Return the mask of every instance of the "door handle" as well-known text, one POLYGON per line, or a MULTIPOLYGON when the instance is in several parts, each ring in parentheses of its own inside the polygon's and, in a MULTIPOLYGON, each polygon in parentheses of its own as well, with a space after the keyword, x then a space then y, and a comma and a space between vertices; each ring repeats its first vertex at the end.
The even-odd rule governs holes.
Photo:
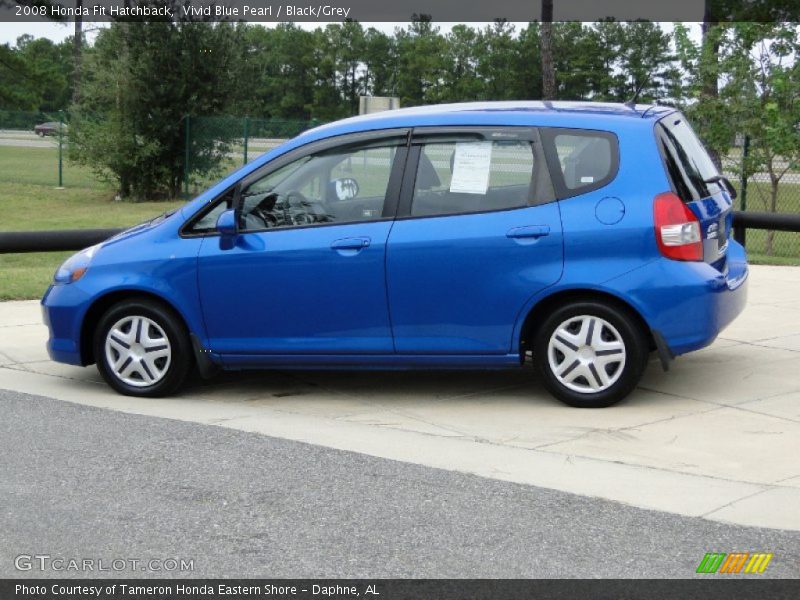
POLYGON ((342 238, 331 243, 331 248, 334 250, 360 250, 369 246, 371 241, 370 238, 342 238))
POLYGON ((535 225, 533 226, 525 226, 512 228, 506 233, 507 237, 515 239, 538 238, 549 235, 550 231, 550 227, 546 225, 535 225))

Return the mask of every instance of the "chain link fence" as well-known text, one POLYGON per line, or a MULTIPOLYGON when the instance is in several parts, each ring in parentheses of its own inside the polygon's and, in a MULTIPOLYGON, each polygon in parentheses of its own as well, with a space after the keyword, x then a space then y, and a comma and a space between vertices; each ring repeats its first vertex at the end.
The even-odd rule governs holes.
MULTIPOLYGON (((66 114, 62 111, 51 113, 0 110, 0 182, 17 183, 63 187, 65 179, 66 156, 69 127, 66 114)), ((84 172, 78 179, 73 180, 73 184, 84 184, 84 172)))
POLYGON ((317 121, 274 119, 261 119, 249 117, 231 117, 225 116, 201 117, 185 116, 186 146, 184 195, 192 195, 201 191, 224 175, 245 164, 302 132, 317 125, 317 121), (223 159, 213 164, 207 154, 196 149, 201 148, 212 148, 223 154, 223 159))
MULTIPOLYGON (((723 173, 730 179, 738 193, 735 203, 735 210, 800 215, 800 165, 795 165, 790 161, 779 156, 773 157, 769 163, 754 164, 751 159, 751 141, 742 135, 737 135, 732 148, 721 160, 723 173)), ((795 232, 760 230, 747 230, 746 235, 746 245, 750 259, 756 262, 780 264, 800 264, 800 234, 795 232)))
MULTIPOLYGON (((113 184, 87 167, 69 160, 69 148, 70 114, 64 111, 48 113, 0 110, 0 182, 58 187, 113 188, 113 184)), ((182 119, 185 133, 183 194, 187 197, 198 193, 223 176, 305 130, 318 125, 317 121, 222 116, 200 117, 187 115, 182 119)), ((102 123, 103 117, 93 116, 93 124, 102 123)))

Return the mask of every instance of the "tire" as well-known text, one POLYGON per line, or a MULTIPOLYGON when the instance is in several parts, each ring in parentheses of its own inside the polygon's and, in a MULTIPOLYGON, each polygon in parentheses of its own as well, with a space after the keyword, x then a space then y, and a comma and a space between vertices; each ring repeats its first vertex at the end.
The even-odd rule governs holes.
POLYGON ((95 331, 93 345, 98 370, 107 383, 115 390, 124 395, 140 397, 161 397, 173 394, 182 386, 194 363, 191 344, 184 322, 172 310, 159 303, 146 299, 130 299, 113 305, 101 318, 95 331))
POLYGON ((649 347, 646 335, 638 321, 628 311, 610 304, 592 301, 579 301, 559 308, 548 316, 535 335, 533 357, 534 363, 547 390, 558 399, 571 406, 582 408, 600 408, 610 406, 624 399, 635 387, 641 378, 649 357, 649 347))

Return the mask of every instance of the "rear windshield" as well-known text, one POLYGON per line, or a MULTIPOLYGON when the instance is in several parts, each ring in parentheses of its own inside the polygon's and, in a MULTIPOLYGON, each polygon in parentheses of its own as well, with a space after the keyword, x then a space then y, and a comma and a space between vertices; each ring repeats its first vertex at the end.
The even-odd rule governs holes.
POLYGON ((657 124, 657 132, 662 149, 668 174, 675 191, 684 202, 690 202, 711 196, 722 189, 720 183, 708 182, 708 180, 719 175, 716 167, 685 117, 679 113, 667 116, 657 124))

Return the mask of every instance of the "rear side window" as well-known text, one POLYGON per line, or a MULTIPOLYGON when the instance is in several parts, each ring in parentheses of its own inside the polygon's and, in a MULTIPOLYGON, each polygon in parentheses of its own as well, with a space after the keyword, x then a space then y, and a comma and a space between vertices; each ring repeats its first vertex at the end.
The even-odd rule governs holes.
POLYGON ((686 203, 708 197, 720 191, 721 184, 707 181, 718 175, 718 170, 684 116, 672 114, 657 123, 657 133, 669 178, 676 193, 686 203))
POLYGON ((615 177, 618 167, 618 145, 616 136, 608 132, 586 130, 550 128, 542 131, 542 136, 549 165, 559 197, 567 197, 588 192, 606 185, 615 177))
POLYGON ((411 208, 411 216, 425 216, 493 211, 526 206, 530 200, 535 169, 535 161, 531 141, 513 140, 494 141, 471 140, 463 141, 425 143, 421 148, 411 208))

